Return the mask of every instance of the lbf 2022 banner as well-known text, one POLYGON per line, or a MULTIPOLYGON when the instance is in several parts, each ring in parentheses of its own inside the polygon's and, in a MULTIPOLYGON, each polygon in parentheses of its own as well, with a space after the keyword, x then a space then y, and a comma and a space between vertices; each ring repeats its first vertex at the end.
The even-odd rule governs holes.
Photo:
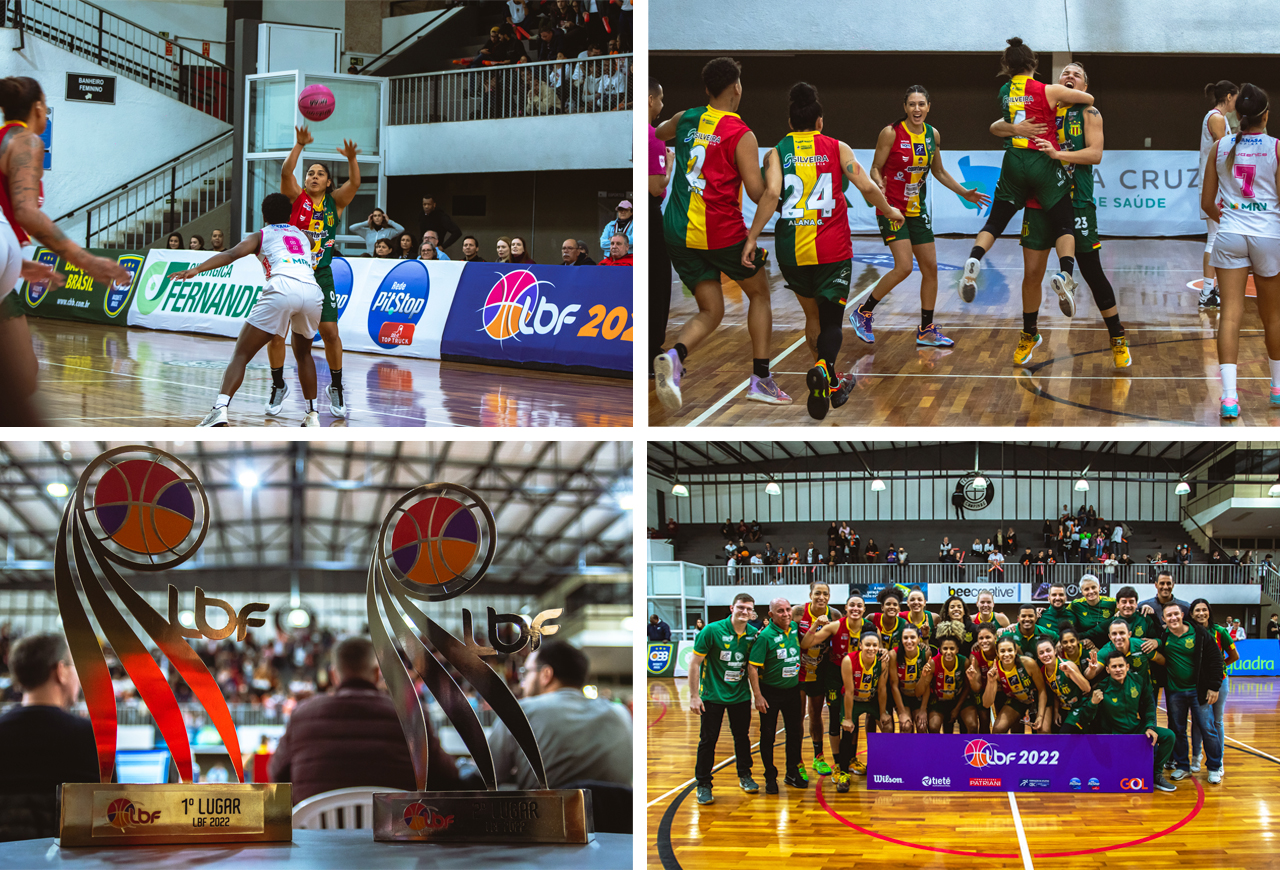
POLYGON ((868 733, 867 788, 906 791, 1019 791, 1116 793, 1151 791, 1153 770, 1153 748, 1145 735, 1021 735, 896 734, 868 733))

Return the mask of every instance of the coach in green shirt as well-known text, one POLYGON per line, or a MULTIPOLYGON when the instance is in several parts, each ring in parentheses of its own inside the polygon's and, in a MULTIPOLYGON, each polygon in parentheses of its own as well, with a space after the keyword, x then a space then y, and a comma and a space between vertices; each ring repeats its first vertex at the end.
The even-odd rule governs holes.
POLYGON ((751 777, 751 752, 749 735, 751 704, 751 693, 747 677, 747 662, 756 636, 747 624, 754 614, 754 599, 750 594, 740 593, 733 600, 730 617, 707 625, 696 638, 689 667, 690 710, 701 715, 700 734, 696 760, 697 800, 699 804, 713 804, 712 775, 715 748, 726 711, 732 735, 740 787, 748 793, 758 793, 758 786, 751 777))
POLYGON ((1123 619, 1129 627, 1130 636, 1142 646, 1145 652, 1151 652, 1156 649, 1158 638, 1162 630, 1158 622, 1138 611, 1138 594, 1132 586, 1124 586, 1116 594, 1117 610, 1115 618, 1123 619))
POLYGON ((1056 637, 1064 624, 1077 628, 1075 620, 1068 606, 1066 589, 1065 585, 1057 582, 1049 586, 1048 597, 1049 606, 1040 614, 1035 623, 1038 628, 1051 631, 1056 637))
POLYGON ((1166 662, 1166 704, 1168 725, 1177 737, 1174 746, 1174 770, 1170 777, 1176 781, 1191 775, 1187 733, 1187 718, 1189 712, 1201 729, 1210 783, 1220 783, 1223 775, 1223 740, 1214 720, 1212 705, 1216 703, 1225 671, 1222 653, 1217 643, 1203 628, 1185 622, 1180 603, 1172 601, 1163 605, 1164 631, 1161 637, 1159 650, 1166 662))
POLYGON ((1117 604, 1114 598, 1100 596, 1100 583, 1097 577, 1091 574, 1086 574, 1081 578, 1080 587, 1083 596, 1072 601, 1068 607, 1073 616, 1081 638, 1091 641, 1096 649, 1108 643, 1109 626, 1117 611, 1117 604))
MULTIPOLYGON (((1116 617, 1111 624, 1109 634, 1110 640, 1097 654, 1098 661, 1105 670, 1105 663, 1113 652, 1118 651, 1125 656, 1130 675, 1135 676, 1152 696, 1154 702, 1154 691, 1150 671, 1151 663, 1163 664, 1164 658, 1155 650, 1156 640, 1146 641, 1153 646, 1150 652, 1144 651, 1145 645, 1140 645, 1137 638, 1130 636, 1128 623, 1122 617, 1116 617)), ((1098 675, 1105 680, 1105 675, 1098 675)))
POLYGON ((1163 776, 1163 766, 1173 752, 1174 734, 1170 729, 1157 727, 1154 703, 1151 694, 1129 670, 1124 653, 1112 651, 1105 663, 1108 679, 1092 693, 1091 702, 1099 732, 1114 734, 1144 734, 1155 748, 1154 757, 1153 786, 1161 791, 1176 791, 1176 787, 1163 776))
POLYGON ((748 677, 755 707, 759 711, 760 727, 760 753, 766 778, 766 794, 778 794, 777 771, 773 759, 778 716, 782 714, 785 730, 786 773, 784 783, 795 788, 806 788, 808 782, 801 776, 802 764, 801 758, 803 720, 802 695, 798 688, 800 653, 798 628, 792 624, 792 607, 787 599, 779 598, 770 603, 770 620, 756 637, 748 661, 748 677))
POLYGON ((1036 623, 1037 616, 1035 605, 1025 604, 1020 609, 1017 622, 1001 632, 998 639, 1010 638, 1019 646, 1020 654, 1035 658, 1037 641, 1042 636, 1051 638, 1056 643, 1059 639, 1059 632, 1054 628, 1050 628, 1036 623))

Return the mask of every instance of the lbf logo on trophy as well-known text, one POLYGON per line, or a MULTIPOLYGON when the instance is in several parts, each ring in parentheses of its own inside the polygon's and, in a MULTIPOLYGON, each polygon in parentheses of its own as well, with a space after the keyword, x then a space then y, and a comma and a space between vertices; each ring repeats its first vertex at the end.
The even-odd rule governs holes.
POLYGON ((476 493, 456 484, 436 483, 419 486, 402 496, 384 517, 370 564, 367 588, 368 623, 379 663, 406 736, 419 791, 373 794, 374 835, 378 841, 587 843, 594 837, 590 793, 582 790, 550 790, 534 732, 512 690, 485 660, 500 653, 513 654, 528 646, 536 651, 543 637, 558 630, 546 622, 560 615, 560 610, 545 611, 533 619, 488 610, 488 647, 475 643, 470 611, 463 609, 463 640, 456 639, 414 603, 450 600, 475 588, 490 567, 497 544, 494 515, 476 493), (437 701, 470 752, 488 789, 481 792, 424 792, 428 761, 425 706, 416 689, 415 677, 437 701), (489 704, 525 755, 542 789, 523 791, 497 790, 493 758, 478 716, 447 664, 489 704), (497 627, 514 624, 519 634, 513 641, 502 641, 497 627))
POLYGON ((238 737, 229 707, 211 673, 186 638, 244 639, 248 627, 263 625, 264 604, 249 603, 237 611, 230 604, 194 588, 196 629, 187 629, 177 621, 179 588, 168 585, 168 616, 157 612, 136 592, 118 569, 157 573, 178 566, 194 556, 209 530, 209 505, 204 489, 189 467, 170 454, 152 447, 130 446, 113 449, 97 457, 83 472, 61 518, 55 553, 55 591, 70 652, 80 677, 97 747, 100 783, 65 783, 60 790, 59 845, 92 846, 292 840, 290 784, 245 784, 238 737), (171 755, 181 782, 169 784, 112 784, 116 753, 117 717, 114 687, 98 634, 109 644, 149 711, 171 755), (134 624, 184 680, 220 735, 238 778, 237 783, 194 784, 191 746, 182 714, 170 683, 134 624), (222 609, 228 622, 219 629, 211 626, 206 609, 222 609))

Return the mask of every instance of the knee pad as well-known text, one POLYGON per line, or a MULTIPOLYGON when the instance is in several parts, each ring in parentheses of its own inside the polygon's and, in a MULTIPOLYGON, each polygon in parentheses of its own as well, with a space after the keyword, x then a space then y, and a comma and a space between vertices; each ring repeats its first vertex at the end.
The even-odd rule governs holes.
POLYGON ((981 230, 990 233, 994 236, 999 237, 1015 214, 1021 209, 1012 203, 1001 200, 994 200, 989 218, 981 230))

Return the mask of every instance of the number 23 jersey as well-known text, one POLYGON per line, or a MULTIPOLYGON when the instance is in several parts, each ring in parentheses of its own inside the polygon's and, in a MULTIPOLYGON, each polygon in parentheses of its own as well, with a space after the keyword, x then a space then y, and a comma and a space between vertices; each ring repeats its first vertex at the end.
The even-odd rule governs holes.
POLYGON ((737 114, 705 107, 686 110, 677 125, 672 190, 664 215, 664 230, 668 241, 694 250, 716 250, 732 246, 746 239, 747 230, 741 210, 741 180, 735 158, 736 146, 749 129, 737 114))
POLYGON ((852 254, 851 241, 840 161, 839 140, 811 131, 789 133, 775 148, 781 163, 783 186, 780 214, 775 226, 776 255, 780 264, 790 266, 829 264, 851 259, 852 254))

